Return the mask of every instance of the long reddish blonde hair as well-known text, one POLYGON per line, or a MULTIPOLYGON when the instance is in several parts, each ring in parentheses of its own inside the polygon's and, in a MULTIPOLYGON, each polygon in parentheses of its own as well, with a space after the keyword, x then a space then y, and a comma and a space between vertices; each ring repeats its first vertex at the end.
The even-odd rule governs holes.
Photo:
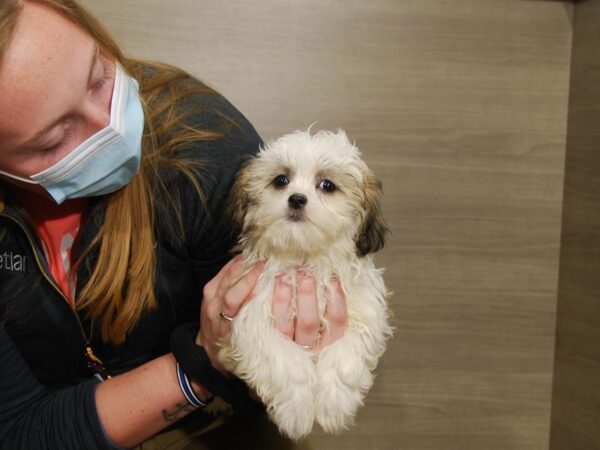
MULTIPOLYGON (((165 165, 175 167, 186 175, 196 188, 201 202, 205 204, 197 174, 199 163, 175 158, 174 154, 177 149, 193 141, 214 139, 222 134, 215 130, 200 130, 185 125, 186 111, 176 107, 179 100, 188 95, 196 93, 215 93, 204 85, 176 82, 188 76, 185 72, 167 65, 142 61, 125 57, 114 40, 97 19, 74 0, 2 0, 0 7, 0 64, 13 32, 20 8, 25 1, 50 6, 87 31, 105 52, 109 54, 140 82, 140 91, 144 106, 146 123, 142 144, 143 149, 140 171, 125 188, 107 196, 105 218, 100 230, 76 262, 74 270, 93 249, 98 254, 97 263, 82 290, 78 293, 77 308, 83 311, 99 326, 103 339, 120 344, 138 321, 145 310, 156 306, 154 233, 155 207, 154 197, 150 195, 150 181, 159 181, 158 170, 165 165)), ((180 212, 173 201, 174 214, 180 212)))

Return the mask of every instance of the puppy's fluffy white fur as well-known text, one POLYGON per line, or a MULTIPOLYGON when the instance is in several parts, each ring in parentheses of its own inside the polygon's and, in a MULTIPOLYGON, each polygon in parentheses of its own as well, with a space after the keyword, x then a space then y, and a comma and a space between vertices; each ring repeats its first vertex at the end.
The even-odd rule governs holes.
POLYGON ((313 135, 310 131, 292 133, 266 145, 240 172, 235 184, 230 205, 234 222, 240 225, 240 245, 248 267, 264 260, 266 264, 257 284, 254 298, 243 307, 235 318, 231 335, 222 345, 219 357, 225 366, 254 388, 267 407, 267 411, 282 433, 293 439, 299 439, 311 432, 315 419, 327 432, 337 432, 349 426, 373 381, 373 371, 385 348, 386 339, 391 335, 386 306, 386 291, 380 270, 376 269, 369 254, 383 246, 385 228, 380 209, 381 185, 360 157, 360 153, 341 130, 336 133, 321 131, 313 135), (339 279, 345 295, 347 310, 347 327, 343 337, 316 353, 299 346, 276 330, 272 314, 274 283, 278 275, 285 274, 288 282, 294 285, 296 270, 301 267, 316 277, 320 319, 325 328, 324 314, 332 277, 339 279))

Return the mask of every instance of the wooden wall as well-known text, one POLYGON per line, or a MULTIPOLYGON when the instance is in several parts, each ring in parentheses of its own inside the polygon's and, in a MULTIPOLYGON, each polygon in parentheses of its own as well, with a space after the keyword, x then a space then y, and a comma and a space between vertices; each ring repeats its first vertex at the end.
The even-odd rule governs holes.
POLYGON ((548 449, 548 445, 570 57, 572 4, 560 2, 493 0, 308 0, 302 1, 250 0, 227 2, 200 0, 84 0, 111 29, 130 54, 180 65, 221 91, 248 116, 265 139, 317 122, 317 128, 344 128, 362 150, 368 163, 383 180, 386 193, 385 211, 392 233, 377 262, 387 268, 386 279, 393 292, 395 336, 378 370, 377 382, 351 431, 336 437, 315 433, 316 449, 384 449, 439 450, 548 449))
POLYGON ((558 300, 557 330, 550 446, 551 450, 584 450, 600 448, 600 49, 600 0, 578 2, 575 6, 567 145, 558 300))

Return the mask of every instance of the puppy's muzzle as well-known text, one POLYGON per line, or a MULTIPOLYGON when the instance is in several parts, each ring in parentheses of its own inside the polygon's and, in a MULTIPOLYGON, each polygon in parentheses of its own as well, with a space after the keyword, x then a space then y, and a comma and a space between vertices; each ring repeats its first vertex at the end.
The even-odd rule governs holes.
POLYGON ((302 194, 294 193, 288 198, 288 203, 290 208, 297 210, 302 209, 307 203, 307 198, 306 196, 302 194))

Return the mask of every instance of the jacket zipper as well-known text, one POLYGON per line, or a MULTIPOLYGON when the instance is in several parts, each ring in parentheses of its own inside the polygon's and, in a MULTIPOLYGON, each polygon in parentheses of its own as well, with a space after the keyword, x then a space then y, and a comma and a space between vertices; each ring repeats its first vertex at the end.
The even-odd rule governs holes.
MULTIPOLYGON (((36 263, 37 266, 44 278, 63 299, 64 299, 76 320, 79 329, 85 344, 85 355, 88 361, 88 367, 92 368, 90 365, 94 366, 94 370, 101 372, 105 372, 105 369, 101 361, 93 352, 91 345, 91 343, 86 334, 80 319, 78 315, 71 305, 68 299, 54 280, 47 272, 41 262, 37 247, 27 227, 19 220, 5 213, 0 213, 0 217, 3 217, 15 223, 22 231, 25 235, 33 252, 36 263)), ((103 374, 101 378, 110 378, 110 375, 103 374)))

